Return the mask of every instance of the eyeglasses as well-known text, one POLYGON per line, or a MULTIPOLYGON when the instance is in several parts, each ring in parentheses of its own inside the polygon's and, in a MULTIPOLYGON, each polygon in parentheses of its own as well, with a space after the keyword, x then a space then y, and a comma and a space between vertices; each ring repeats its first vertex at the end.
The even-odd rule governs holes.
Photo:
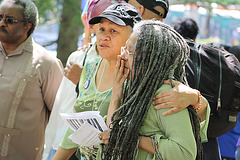
POLYGON ((6 24, 11 24, 21 22, 28 22, 25 20, 16 20, 12 18, 6 18, 0 17, 0 21, 2 21, 4 19, 6 24))
POLYGON ((125 58, 129 58, 129 55, 133 55, 135 53, 133 53, 128 50, 127 51, 126 45, 125 47, 121 47, 121 55, 125 55, 125 58))

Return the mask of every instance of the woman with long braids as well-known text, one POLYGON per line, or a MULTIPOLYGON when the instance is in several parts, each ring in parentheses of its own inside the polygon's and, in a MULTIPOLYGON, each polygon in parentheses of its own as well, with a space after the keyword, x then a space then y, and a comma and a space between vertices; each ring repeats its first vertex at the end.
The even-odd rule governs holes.
POLYGON ((169 26, 158 21, 150 20, 143 21, 134 26, 134 30, 123 49, 122 54, 118 59, 114 76, 115 80, 112 91, 112 96, 108 112, 107 123, 111 128, 109 140, 103 139, 109 132, 102 133, 100 137, 106 145, 99 149, 97 159, 112 160, 126 160, 139 159, 146 160, 151 159, 176 160, 198 160, 202 159, 202 153, 200 133, 200 119, 195 110, 202 106, 202 98, 199 92, 199 103, 195 106, 191 106, 177 113, 167 116, 162 116, 162 113, 168 109, 155 110, 152 104, 153 98, 156 94, 172 88, 174 86, 162 83, 168 79, 183 82, 184 73, 184 69, 189 53, 189 49, 184 39, 175 31, 169 26), (125 85, 124 85, 127 76, 127 80, 125 85))

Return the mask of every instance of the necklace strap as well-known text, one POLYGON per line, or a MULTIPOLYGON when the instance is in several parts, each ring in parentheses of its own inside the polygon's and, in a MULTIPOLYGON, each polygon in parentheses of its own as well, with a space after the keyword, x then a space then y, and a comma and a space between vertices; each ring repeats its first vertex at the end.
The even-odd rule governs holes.
MULTIPOLYGON (((105 71, 107 61, 106 63, 105 61, 104 67, 102 71, 100 79, 98 84, 97 89, 95 93, 94 102, 93 100, 92 110, 93 110, 96 104, 97 91, 98 92, 99 91, 99 87, 101 83, 104 71, 105 71)), ((108 96, 106 96, 102 102, 98 107, 98 111, 103 102, 106 98, 108 96)), ((103 60, 102 61, 103 63, 103 60)), ((96 84, 96 83, 95 82, 95 84, 96 84)), ((108 95, 108 94, 107 93, 107 95, 108 95)))

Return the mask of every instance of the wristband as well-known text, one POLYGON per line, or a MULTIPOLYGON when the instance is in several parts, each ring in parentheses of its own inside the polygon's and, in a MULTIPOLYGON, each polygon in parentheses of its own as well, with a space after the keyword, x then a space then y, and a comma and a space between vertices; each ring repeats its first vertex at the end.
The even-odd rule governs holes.
POLYGON ((201 110, 200 109, 202 106, 202 97, 201 93, 197 90, 194 90, 197 92, 198 96, 198 103, 194 106, 193 107, 195 111, 201 110))

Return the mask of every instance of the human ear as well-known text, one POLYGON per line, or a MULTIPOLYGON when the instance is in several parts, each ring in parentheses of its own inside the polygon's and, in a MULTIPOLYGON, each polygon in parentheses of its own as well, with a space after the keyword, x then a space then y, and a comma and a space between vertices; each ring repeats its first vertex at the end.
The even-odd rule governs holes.
POLYGON ((31 23, 27 23, 24 28, 26 33, 28 33, 31 28, 32 28, 32 24, 31 23))
POLYGON ((137 8, 137 9, 140 13, 142 17, 145 11, 145 7, 143 5, 139 5, 137 8))

